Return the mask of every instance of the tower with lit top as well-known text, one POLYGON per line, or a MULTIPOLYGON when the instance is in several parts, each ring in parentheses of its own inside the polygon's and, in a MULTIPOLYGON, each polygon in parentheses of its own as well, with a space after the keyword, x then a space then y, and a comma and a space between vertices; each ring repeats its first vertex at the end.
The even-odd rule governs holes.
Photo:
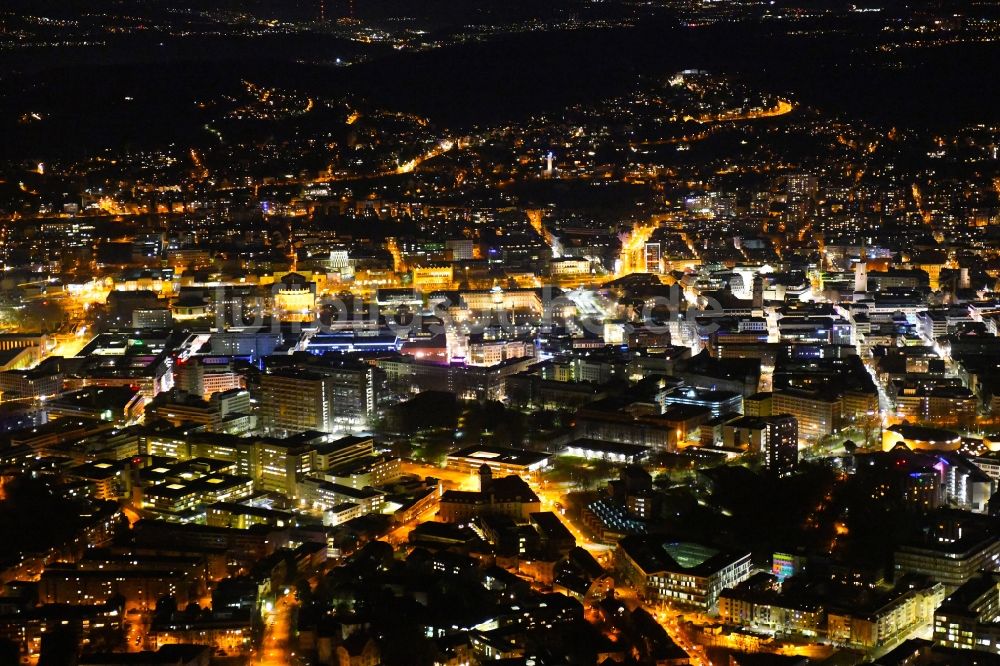
POLYGON ((867 252, 864 245, 861 250, 861 254, 858 262, 855 266, 854 277, 854 300, 859 300, 867 295, 868 290, 867 261, 867 252))

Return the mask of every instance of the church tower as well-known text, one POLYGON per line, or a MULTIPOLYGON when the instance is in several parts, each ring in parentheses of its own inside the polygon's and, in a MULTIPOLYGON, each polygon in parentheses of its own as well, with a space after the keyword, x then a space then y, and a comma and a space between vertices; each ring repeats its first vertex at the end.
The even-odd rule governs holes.
POLYGON ((491 489, 493 477, 491 468, 488 465, 482 464, 478 472, 480 480, 480 492, 486 493, 491 489))

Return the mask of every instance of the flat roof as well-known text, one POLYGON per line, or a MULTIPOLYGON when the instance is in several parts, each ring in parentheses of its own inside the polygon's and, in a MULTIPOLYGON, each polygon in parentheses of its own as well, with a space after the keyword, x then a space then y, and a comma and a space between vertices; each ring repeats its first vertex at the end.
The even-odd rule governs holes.
POLYGON ((663 536, 649 535, 638 535, 624 538, 619 543, 619 547, 647 574, 662 572, 684 573, 696 576, 708 576, 744 558, 749 558, 749 552, 744 554, 730 551, 723 551, 707 545, 694 542, 673 540, 663 536))
POLYGON ((960 438, 959 434, 954 431, 932 427, 906 424, 895 424, 886 429, 894 432, 906 439, 910 440, 928 442, 951 442, 960 438))
POLYGON ((551 454, 505 447, 481 445, 471 445, 448 454, 447 459, 467 459, 471 461, 479 461, 483 463, 493 463, 517 466, 530 467, 550 459, 551 454))
POLYGON ((580 449, 608 453, 614 453, 629 456, 643 455, 649 451, 651 447, 633 444, 613 442, 595 439, 585 438, 580 438, 568 443, 566 449, 580 449))

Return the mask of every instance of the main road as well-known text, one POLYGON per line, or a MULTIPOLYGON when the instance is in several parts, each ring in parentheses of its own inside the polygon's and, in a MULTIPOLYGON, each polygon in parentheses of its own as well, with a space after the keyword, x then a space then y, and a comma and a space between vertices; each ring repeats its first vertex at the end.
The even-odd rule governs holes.
POLYGON ((270 612, 266 613, 264 618, 265 624, 264 633, 260 648, 252 659, 253 666, 286 666, 296 663, 292 636, 293 614, 297 606, 294 593, 290 591, 277 599, 273 608, 270 612))

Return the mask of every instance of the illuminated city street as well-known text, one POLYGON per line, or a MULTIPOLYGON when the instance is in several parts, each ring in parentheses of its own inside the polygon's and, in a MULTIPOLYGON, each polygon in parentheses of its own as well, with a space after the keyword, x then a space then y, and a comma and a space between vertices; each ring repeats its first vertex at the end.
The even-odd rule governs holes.
POLYGON ((294 616, 296 608, 294 594, 290 593, 278 597, 272 610, 264 615, 264 632, 259 653, 251 662, 256 666, 274 666, 295 664, 294 651, 292 645, 294 616))

